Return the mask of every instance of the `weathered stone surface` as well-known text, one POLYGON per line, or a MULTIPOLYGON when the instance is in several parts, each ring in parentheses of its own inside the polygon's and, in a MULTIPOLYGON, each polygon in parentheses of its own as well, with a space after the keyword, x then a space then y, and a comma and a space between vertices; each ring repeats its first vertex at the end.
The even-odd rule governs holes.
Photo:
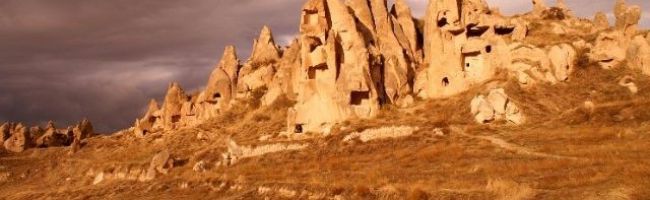
POLYGON ((169 170, 174 167, 174 163, 168 150, 164 150, 159 152, 152 158, 151 157, 151 161, 149 164, 149 169, 147 170, 147 174, 145 180, 145 181, 152 180, 155 178, 157 173, 164 174, 170 173, 169 172, 169 170))
POLYGON ((543 12, 547 10, 549 8, 546 5, 546 4, 545 0, 532 0, 533 8, 533 14, 540 16, 543 12))
POLYGON ((621 78, 618 83, 621 86, 626 88, 633 94, 634 94, 638 93, 639 89, 634 82, 634 78, 628 75, 621 78))
POLYGON ((236 85, 238 82, 237 77, 238 79, 240 68, 239 59, 238 59, 235 47, 233 46, 226 46, 224 50, 224 52, 220 61, 217 67, 218 68, 222 69, 227 74, 230 79, 232 91, 232 94, 235 94, 237 86, 236 85))
POLYGON ((491 105, 490 104, 483 95, 479 95, 472 100, 471 105, 471 113, 473 114, 474 118, 477 123, 483 124, 491 122, 495 120, 495 112, 491 105))
POLYGON ((268 26, 264 26, 261 31, 259 38, 254 41, 253 49, 251 57, 249 62, 253 63, 257 65, 263 65, 267 63, 276 62, 280 59, 280 52, 273 38, 273 35, 271 30, 268 26))
POLYGON ((363 35, 366 40, 366 43, 374 43, 376 39, 375 37, 376 29, 373 17, 368 0, 346 0, 346 4, 353 10, 354 16, 358 19, 361 24, 358 28, 363 35))
POLYGON ((12 125, 9 123, 5 123, 0 126, 0 142, 4 143, 11 135, 12 125))
POLYGON ((597 12, 594 18, 593 23, 597 30, 603 30, 609 28, 609 22, 605 13, 601 12, 597 12))
POLYGON ((463 81, 463 77, 461 53, 458 47, 465 38, 462 34, 464 30, 460 20, 460 9, 456 1, 452 0, 445 0, 441 1, 430 1, 427 9, 425 18, 424 47, 425 57, 424 62, 426 66, 418 72, 415 82, 414 91, 422 98, 442 98, 451 96, 460 93, 468 88, 469 83, 463 81))
POLYGON ((650 76, 650 43, 647 39, 642 36, 635 36, 631 42, 630 46, 627 51, 627 58, 629 66, 633 69, 639 70, 644 74, 650 76))
POLYGON ((291 100, 295 100, 297 97, 297 91, 299 91, 301 70, 300 69, 301 65, 300 50, 300 44, 298 40, 294 40, 290 46, 285 50, 281 59, 280 64, 269 86, 267 93, 262 97, 262 104, 266 106, 270 105, 276 101, 282 95, 291 100))
POLYGON ((395 34, 393 27, 394 25, 389 15, 385 0, 370 0, 370 5, 373 15, 374 22, 375 22, 378 47, 384 59, 384 88, 389 101, 395 104, 402 97, 408 95, 411 91, 411 87, 408 82, 409 78, 409 73, 413 73, 413 69, 409 62, 406 61, 405 48, 401 46, 395 34))
POLYGON ((151 99, 148 105, 147 110, 144 116, 140 119, 136 119, 134 127, 134 132, 136 136, 141 138, 145 136, 149 133, 154 132, 158 129, 162 127, 162 123, 161 112, 158 103, 155 99, 151 99))
POLYGON ((567 44, 559 44, 561 45, 556 45, 551 48, 548 53, 548 57, 549 57, 553 72, 554 72, 554 76, 557 81, 565 81, 569 79, 569 75, 572 74, 575 68, 575 63, 577 59, 577 54, 571 45, 567 44))
POLYGON ((55 127, 53 123, 54 122, 48 122, 45 133, 40 137, 37 139, 36 144, 37 147, 54 147, 65 146, 69 144, 70 144, 71 140, 67 135, 58 131, 55 127))
POLYGON ((472 100, 471 105, 471 112, 474 116, 474 118, 477 123, 484 124, 490 123, 496 121, 504 121, 509 124, 520 125, 525 123, 525 118, 523 114, 519 108, 511 101, 505 92, 505 89, 500 88, 490 90, 488 96, 479 95, 472 100))
POLYGON ((31 142, 31 140, 28 129, 20 124, 15 127, 14 131, 10 137, 5 141, 4 142, 4 146, 6 150, 17 153, 22 152, 27 149, 31 147, 32 147, 30 140, 31 142))
POLYGON ((181 109, 183 104, 187 101, 187 97, 184 91, 178 83, 172 83, 168 88, 162 108, 162 114, 163 126, 165 130, 169 130, 173 129, 177 127, 178 123, 181 119, 181 109))
POLYGON ((614 14, 616 18, 616 22, 615 27, 618 31, 622 31, 627 38, 631 38, 636 35, 638 28, 638 23, 641 17, 641 8, 635 5, 633 6, 628 6, 625 0, 617 0, 614 10, 614 14))
MULTIPOLYGON (((398 22, 401 29, 408 40, 409 46, 411 50, 411 55, 415 56, 418 49, 419 49, 417 32, 415 24, 412 14, 411 10, 405 0, 396 0, 392 10, 394 16, 396 16, 398 22)), ((420 61, 416 59, 418 62, 420 61)))
POLYGON ((594 46, 591 50, 589 56, 592 61, 596 62, 604 69, 611 69, 615 67, 619 66, 620 63, 624 61, 627 55, 627 40, 621 31, 610 31, 601 33, 597 38, 594 46))

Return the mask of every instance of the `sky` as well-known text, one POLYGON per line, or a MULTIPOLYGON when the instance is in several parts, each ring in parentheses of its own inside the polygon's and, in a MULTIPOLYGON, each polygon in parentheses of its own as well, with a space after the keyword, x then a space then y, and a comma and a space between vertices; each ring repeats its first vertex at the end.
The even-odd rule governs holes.
MULTIPOLYGON (((84 118, 90 119, 99 131, 110 132, 128 127, 143 113, 149 98, 162 99, 169 83, 173 81, 179 82, 187 92, 201 89, 207 81, 209 74, 219 60, 226 45, 236 45, 240 60, 245 61, 250 53, 252 42, 258 35, 263 25, 268 25, 273 31, 276 41, 281 45, 288 45, 298 31, 300 10, 304 0, 77 0, 0 0, 0 121, 24 122, 31 125, 42 124, 53 119, 60 127, 75 123, 84 118)), ((591 18, 597 10, 611 13, 615 0, 565 0, 577 15, 591 18)), ((487 0, 491 7, 499 7, 502 13, 510 15, 531 10, 531 0, 487 0)), ((645 28, 650 27, 650 0, 628 0, 629 4, 640 5, 644 11, 641 24, 645 28)), ((423 16, 427 0, 407 0, 412 7, 415 16, 423 16)), ((548 1, 549 6, 555 2, 548 1)))

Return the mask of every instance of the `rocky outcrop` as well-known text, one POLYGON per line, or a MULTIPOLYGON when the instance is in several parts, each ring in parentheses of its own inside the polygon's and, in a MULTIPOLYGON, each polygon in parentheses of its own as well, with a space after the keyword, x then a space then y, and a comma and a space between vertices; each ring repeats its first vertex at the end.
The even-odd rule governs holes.
POLYGON ((265 26, 262 30, 258 39, 254 43, 252 55, 248 61, 241 69, 238 76, 237 85, 237 98, 245 98, 250 97, 253 91, 263 88, 268 88, 274 76, 277 67, 277 64, 280 60, 280 53, 273 39, 271 29, 265 26))
POLYGON ((30 134, 27 127, 23 126, 22 124, 18 124, 14 129, 11 134, 11 135, 8 139, 4 141, 4 148, 9 151, 18 153, 32 147, 32 143, 31 141, 30 134))
POLYGON ((641 17, 641 8, 635 5, 633 6, 628 6, 625 0, 617 0, 614 10, 614 14, 616 18, 616 22, 615 26, 616 30, 621 31, 627 38, 631 38, 636 35, 638 28, 638 23, 641 17))
POLYGON ((525 123, 525 118, 523 114, 519 108, 513 103, 505 93, 504 89, 499 88, 490 90, 487 96, 479 95, 472 100, 471 105, 471 112, 474 116, 476 122, 483 124, 491 123, 497 121, 504 121, 510 124, 519 125, 525 123))
POLYGON ((80 143, 87 139, 95 136, 94 128, 89 120, 84 119, 76 125, 61 129, 57 129, 53 122, 48 122, 47 126, 43 128, 36 126, 30 128, 20 123, 6 123, 0 126, 0 133, 3 137, 2 145, 6 150, 17 153, 22 152, 30 148, 38 147, 39 148, 58 147, 69 146, 73 144, 73 141, 77 141, 80 143))
POLYGON ((597 12, 595 16, 594 17, 593 23, 597 30, 604 30, 609 28, 609 22, 605 13, 601 12, 597 12))
MULTIPOLYGON (((282 97, 293 103, 288 110, 287 133, 317 132, 326 134, 333 125, 354 118, 371 118, 376 116, 381 106, 390 105, 407 108, 417 96, 421 99, 440 99, 449 98, 492 81, 502 81, 498 75, 505 73, 527 89, 538 84, 554 84, 570 80, 581 52, 587 51, 591 61, 609 69, 626 62, 632 67, 650 75, 649 37, 638 36, 639 6, 627 6, 624 1, 618 1, 615 10, 617 21, 615 28, 610 28, 605 14, 598 13, 593 21, 576 18, 564 1, 557 1, 555 7, 547 7, 545 0, 533 0, 533 12, 510 17, 501 15, 497 9, 490 9, 485 0, 447 0, 429 1, 424 20, 414 19, 405 0, 396 0, 390 10, 386 0, 308 0, 301 9, 299 36, 286 48, 277 47, 270 27, 263 27, 259 36, 254 41, 251 57, 241 66, 233 46, 226 48, 220 62, 211 74, 205 90, 187 96, 177 84, 171 86, 161 108, 151 105, 143 118, 136 120, 133 130, 138 137, 146 137, 147 133, 193 126, 221 115, 235 105, 260 98, 262 106, 269 106, 282 97), (544 33, 561 36, 599 34, 595 41, 583 40, 570 43, 558 43, 540 44, 534 40, 544 33), (549 26, 548 30, 532 29, 549 26)), ((505 94, 497 90, 476 98, 471 107, 476 119, 482 122, 503 120, 520 125, 524 120, 517 106, 511 103, 505 94)))
POLYGON ((616 67, 620 65, 625 59, 627 55, 628 41, 624 36, 623 32, 619 31, 608 31, 600 34, 596 39, 594 46, 591 50, 589 56, 592 61, 596 62, 604 69, 611 69, 616 67))
POLYGON ((270 27, 264 26, 261 31, 260 35, 258 39, 254 40, 252 54, 249 62, 255 63, 252 65, 261 65, 265 63, 275 62, 280 59, 280 51, 274 41, 272 33, 270 27))

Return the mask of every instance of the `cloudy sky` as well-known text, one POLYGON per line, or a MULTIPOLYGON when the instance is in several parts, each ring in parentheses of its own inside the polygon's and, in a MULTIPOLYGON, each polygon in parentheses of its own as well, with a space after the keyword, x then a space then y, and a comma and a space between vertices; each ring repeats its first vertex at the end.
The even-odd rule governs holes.
MULTIPOLYGON (((0 121, 18 121, 36 125, 53 119, 61 125, 73 123, 85 117, 89 118, 100 131, 108 132, 127 127, 142 113, 149 98, 161 99, 169 82, 178 81, 187 90, 198 90, 204 85, 210 72, 218 61, 225 45, 237 45, 241 60, 246 60, 254 39, 263 25, 270 25, 279 43, 285 44, 292 39, 298 29, 300 8, 304 0, 61 0, 0 0, 0 121)), ((610 12, 615 0, 566 0, 578 15, 591 17, 595 11, 610 12)), ((488 0, 491 6, 499 6, 503 13, 511 14, 530 10, 530 0, 488 0)), ((409 0, 417 17, 423 15, 427 0, 409 0)), ((650 0, 628 0, 629 3, 640 5, 646 12, 650 10, 650 0)), ((644 13, 642 25, 650 28, 650 14, 644 13)))

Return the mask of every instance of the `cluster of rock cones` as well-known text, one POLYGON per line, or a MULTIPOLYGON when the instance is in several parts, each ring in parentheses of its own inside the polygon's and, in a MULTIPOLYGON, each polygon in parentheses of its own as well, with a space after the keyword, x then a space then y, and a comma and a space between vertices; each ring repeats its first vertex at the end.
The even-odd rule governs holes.
MULTIPOLYGON (((405 0, 396 0, 390 9, 386 0, 308 0, 301 11, 299 36, 288 47, 280 47, 275 43, 270 29, 265 26, 254 43, 251 57, 245 62, 241 63, 233 46, 226 47, 222 58, 212 73, 204 90, 188 95, 177 82, 170 84, 162 105, 153 100, 149 103, 148 110, 129 131, 139 137, 146 137, 149 133, 195 126, 223 113, 238 103, 260 99, 262 106, 268 106, 283 96, 295 103, 288 111, 287 132, 294 133, 316 132, 327 133, 333 125, 352 118, 374 118, 382 106, 409 107, 416 99, 440 99, 455 96, 492 80, 498 73, 504 73, 523 87, 533 87, 537 84, 554 84, 568 80, 580 58, 585 57, 607 69, 625 66, 637 69, 650 76, 650 35, 642 35, 638 28, 641 12, 640 6, 627 6, 624 0, 618 0, 615 8, 616 24, 611 27, 604 13, 597 13, 593 20, 577 18, 562 0, 553 7, 547 7, 543 0, 533 0, 534 8, 530 13, 513 16, 504 16, 496 9, 490 9, 484 0, 443 0, 429 1, 424 19, 415 19, 405 0), (588 41, 581 39, 568 43, 539 45, 526 41, 533 21, 546 19, 555 34, 583 36, 598 33, 598 38, 588 41)), ((467 108, 472 110, 477 122, 486 123, 503 118, 514 124, 525 123, 524 113, 509 101, 503 89, 495 88, 487 97, 479 96, 467 108)))
POLYGON ((9 151, 14 152, 21 152, 29 148, 38 147, 36 148, 56 147, 71 146, 71 151, 73 152, 80 148, 82 141, 87 138, 94 136, 94 130, 92 124, 87 120, 83 120, 76 125, 68 127, 65 129, 57 129, 53 122, 48 122, 47 127, 43 128, 36 126, 29 128, 22 124, 10 123, 5 123, 0 126, 0 139, 2 139, 4 148, 9 151))

